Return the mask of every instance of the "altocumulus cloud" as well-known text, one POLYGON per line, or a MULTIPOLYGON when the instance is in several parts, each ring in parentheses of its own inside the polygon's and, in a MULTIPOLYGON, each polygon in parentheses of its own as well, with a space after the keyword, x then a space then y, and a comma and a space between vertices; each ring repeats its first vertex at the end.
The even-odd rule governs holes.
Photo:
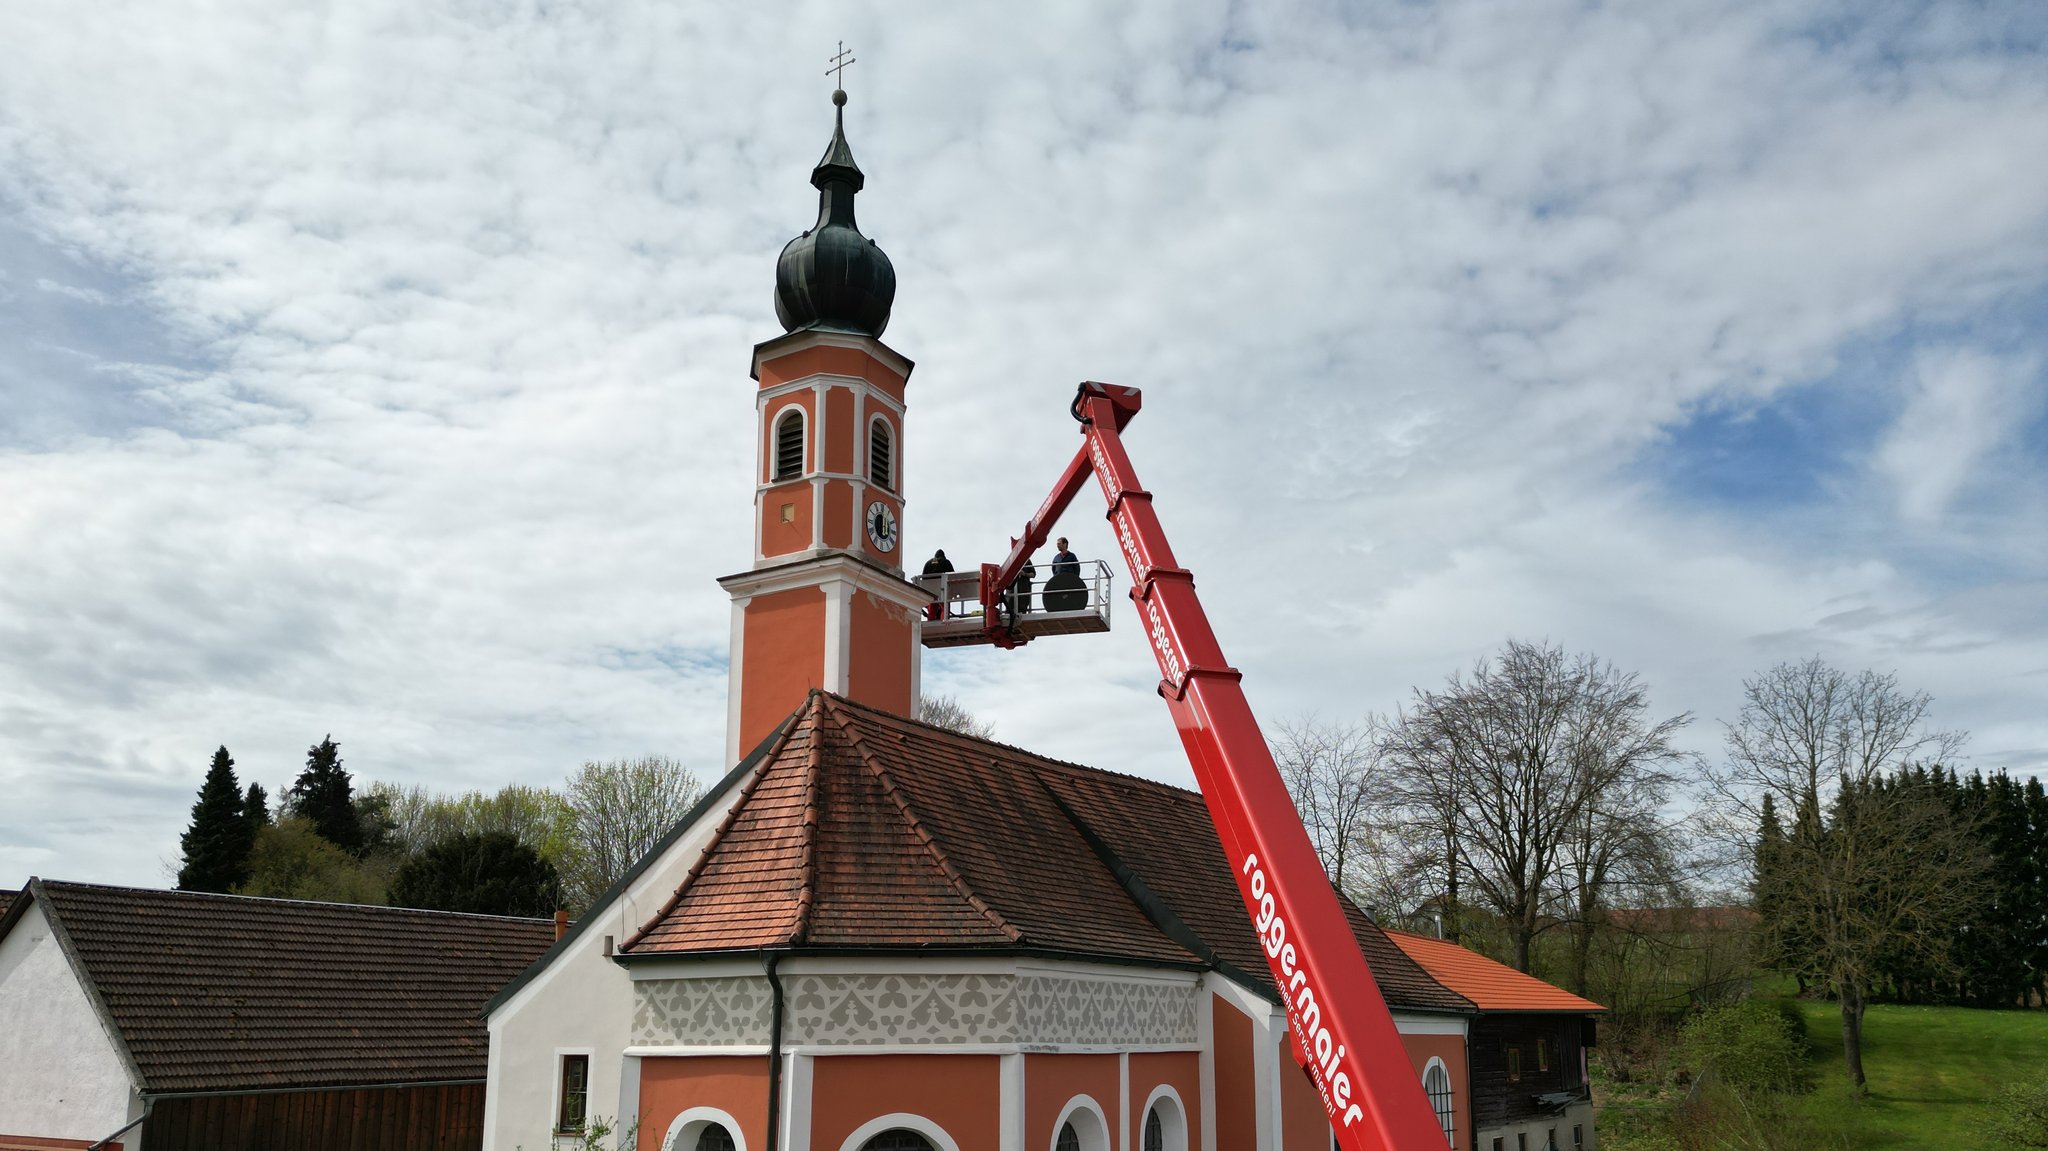
MULTIPOLYGON (((330 731, 358 777, 462 788, 554 780, 580 759, 660 749, 714 771, 722 742, 726 605, 712 580, 744 563, 751 343, 770 336, 773 255, 814 211, 805 178, 830 129, 822 58, 839 37, 856 46, 848 133, 870 181, 859 211, 902 279, 890 342, 914 359, 908 550, 991 559, 1075 444, 1064 398, 1083 377, 1147 388, 1129 443, 1262 711, 1384 710, 1514 634, 1594 650, 1646 675, 1662 708, 1730 717, 1744 673, 1815 652, 1929 689, 1985 767, 2048 769, 2048 496, 2042 393, 2048 289, 2048 84, 2042 15, 2025 6, 1053 4, 997 14, 940 4, 754 5, 176 2, 0 8, 0 254, 0 411, 32 413, 0 442, 0 874, 155 882, 215 743, 272 788, 330 731), (1761 479, 1737 499, 1698 499, 1691 454, 1761 479)), ((925 673, 1020 744, 1103 766, 1186 780, 1138 635, 933 657, 925 673)), ((1066 525, 1085 553, 1110 551, 1092 513, 1066 525)))

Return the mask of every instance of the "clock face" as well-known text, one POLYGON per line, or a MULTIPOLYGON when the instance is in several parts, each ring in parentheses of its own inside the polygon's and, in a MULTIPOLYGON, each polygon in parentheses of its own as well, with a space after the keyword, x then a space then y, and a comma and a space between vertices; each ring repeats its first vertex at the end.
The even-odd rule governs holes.
POLYGON ((866 510, 865 521, 868 538, 875 547, 885 553, 893 551, 897 543, 897 523, 894 511, 887 503, 879 500, 870 504, 866 510))

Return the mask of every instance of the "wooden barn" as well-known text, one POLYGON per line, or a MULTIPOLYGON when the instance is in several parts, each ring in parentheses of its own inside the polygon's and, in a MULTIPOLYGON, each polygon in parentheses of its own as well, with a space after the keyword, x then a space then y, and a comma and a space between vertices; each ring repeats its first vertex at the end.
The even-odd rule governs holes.
POLYGON ((547 921, 30 880, 0 920, 0 1147, 83 1148, 94 1145, 152 1151, 407 1149, 459 1151, 481 1146, 487 1040, 479 1009, 501 986, 549 948, 555 927, 547 921))
POLYGON ((1444 940, 1390 930, 1386 935, 1439 983, 1469 1002, 1476 1010, 1467 1034, 1466 1056, 1471 1095, 1472 1151, 1588 1151, 1596 1145, 1588 1071, 1599 1005, 1444 940))

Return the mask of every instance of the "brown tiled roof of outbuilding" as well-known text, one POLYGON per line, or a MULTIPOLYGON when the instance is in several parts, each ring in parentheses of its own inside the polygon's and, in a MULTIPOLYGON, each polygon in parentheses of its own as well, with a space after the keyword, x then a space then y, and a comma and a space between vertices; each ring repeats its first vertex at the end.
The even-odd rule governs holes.
POLYGON ((552 921, 38 881, 21 898, 37 901, 88 982, 88 991, 119 1035, 147 1092, 389 1084, 483 1079, 489 1042, 479 1009, 492 994, 547 949, 553 938, 552 921))
MULTIPOLYGON (((620 950, 628 958, 779 948, 1031 952, 1187 967, 1219 967, 1271 994, 1267 968, 1200 794, 1160 783, 1064 763, 813 692, 737 801, 673 899, 620 950)), ((1471 1004, 1432 980, 1354 907, 1348 908, 1355 932, 1389 1004, 1412 1009, 1470 1012, 1471 1004)))

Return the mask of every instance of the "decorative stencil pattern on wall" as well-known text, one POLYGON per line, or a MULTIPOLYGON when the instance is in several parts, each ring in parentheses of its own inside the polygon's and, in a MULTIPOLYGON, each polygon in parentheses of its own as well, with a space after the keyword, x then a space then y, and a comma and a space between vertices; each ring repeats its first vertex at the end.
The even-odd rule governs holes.
POLYGON ((1035 976, 1021 980, 1020 994, 1026 1043, 1113 1045, 1191 1045, 1198 1042, 1198 988, 1186 985, 1035 976))
POLYGON ((1017 979, 1010 975, 953 974, 945 975, 815 975, 794 977, 785 982, 789 993, 789 1042, 833 1044, 921 1044, 1008 1043, 1017 1041, 1017 979))
POLYGON ((642 981, 636 982, 632 1040, 635 1045, 660 1046, 765 1045, 769 1040, 772 1017, 771 991, 766 977, 730 977, 642 981))
MULTIPOLYGON (((1002 974, 902 974, 785 975, 785 1043, 834 1045, 932 1045, 971 1044, 1192 1046, 1199 1041, 1197 985, 1002 974)), ((764 977, 637 981, 633 1043, 645 1046, 766 1045, 772 1016, 770 990, 764 977)))

